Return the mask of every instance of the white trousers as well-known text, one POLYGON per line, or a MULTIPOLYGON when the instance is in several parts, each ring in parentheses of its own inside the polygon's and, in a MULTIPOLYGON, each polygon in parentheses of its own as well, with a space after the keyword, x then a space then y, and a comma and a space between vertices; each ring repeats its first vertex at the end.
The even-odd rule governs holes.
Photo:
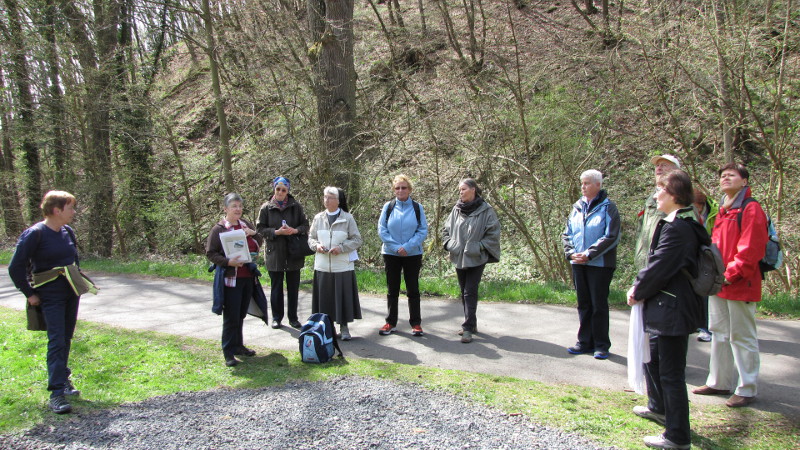
POLYGON ((728 390, 735 390, 735 394, 744 397, 753 397, 757 395, 757 381, 760 365, 759 350, 755 318, 756 303, 723 299, 717 296, 709 296, 709 327, 712 334, 709 374, 706 385, 715 389, 728 390))

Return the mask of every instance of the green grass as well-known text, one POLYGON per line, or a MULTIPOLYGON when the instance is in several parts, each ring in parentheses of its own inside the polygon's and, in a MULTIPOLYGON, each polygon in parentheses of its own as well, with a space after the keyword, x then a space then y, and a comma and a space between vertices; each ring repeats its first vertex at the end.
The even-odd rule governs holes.
MULTIPOLYGON (((172 277, 197 280, 211 281, 214 277, 207 271, 209 263, 203 256, 182 256, 170 259, 163 257, 140 257, 136 259, 106 258, 86 258, 81 261, 82 268, 87 271, 130 274, 140 274, 163 277, 172 277)), ((481 301, 545 304, 572 306, 576 304, 575 294, 571 287, 558 283, 543 283, 508 280, 485 280, 480 283, 479 294, 481 301)), ((773 295, 765 295, 759 305, 759 313, 763 316, 795 319, 800 318, 800 298, 784 293, 773 295)), ((420 278, 420 289, 423 296, 436 297, 459 298, 459 290, 454 270, 440 277, 424 276, 420 278)), ((359 289, 363 293, 386 294, 385 276, 383 270, 367 269, 356 269, 359 289)), ((612 308, 627 309, 624 291, 612 288, 609 297, 609 304, 612 308)), ((303 280, 311 280, 313 276, 313 256, 309 256, 301 276, 303 280)), ((13 252, 4 248, 0 253, 0 263, 7 264, 13 252)))
MULTIPOLYGON (((80 321, 70 355, 74 381, 84 394, 73 402, 76 409, 83 412, 114 407, 122 403, 140 401, 150 397, 188 391, 199 391, 223 388, 257 388, 284 384, 288 381, 317 381, 339 376, 363 376, 417 384, 425 388, 447 392, 497 408, 509 414, 524 414, 535 422, 582 435, 605 444, 625 448, 641 448, 641 436, 659 433, 661 427, 631 415, 632 406, 643 403, 643 397, 633 394, 566 385, 552 385, 528 380, 359 359, 338 360, 324 365, 303 364, 296 353, 257 348, 260 355, 234 368, 225 368, 216 342, 149 332, 138 332, 80 321)), ((0 332, 3 348, 0 361, 0 433, 16 432, 42 422, 74 420, 74 416, 55 416, 46 409, 46 337, 44 333, 24 331, 24 313, 0 307, 0 332)), ((741 448, 768 449, 793 447, 800 428, 780 415, 745 408, 738 410, 715 406, 691 404, 691 413, 695 447, 712 449, 741 448)))

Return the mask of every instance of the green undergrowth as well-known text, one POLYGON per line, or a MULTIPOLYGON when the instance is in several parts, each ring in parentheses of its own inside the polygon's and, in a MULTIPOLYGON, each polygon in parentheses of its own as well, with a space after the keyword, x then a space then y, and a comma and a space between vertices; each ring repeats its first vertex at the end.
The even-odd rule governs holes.
MULTIPOLYGON (((186 256, 172 258, 158 257, 147 257, 135 259, 117 258, 84 258, 80 264, 86 272, 100 272, 178 278, 194 280, 209 281, 213 280, 213 274, 208 271, 209 263, 203 256, 186 256)), ((490 280, 482 280, 479 289, 479 298, 484 301, 561 305, 573 307, 576 303, 575 292, 571 287, 561 283, 546 283, 511 280, 490 280)), ((759 313, 765 317, 800 319, 800 298, 784 293, 773 295, 765 295, 759 306, 759 313)), ((441 297, 454 299, 459 297, 459 290, 455 272, 451 271, 442 276, 421 276, 420 281, 420 289, 424 297, 441 297)), ((382 295, 386 293, 385 277, 382 270, 366 269, 356 269, 358 284, 360 292, 382 295)), ((627 308, 624 290, 612 289, 609 295, 609 303, 612 308, 622 309, 627 308)), ((302 286, 308 286, 313 277, 313 257, 308 257, 301 276, 305 282, 302 286)), ((0 250, 0 263, 7 264, 13 254, 10 250, 0 250)), ((264 286, 269 283, 265 268, 261 266, 264 286)), ((404 282, 400 289, 405 289, 404 282)))
MULTIPOLYGON (((290 381, 316 381, 345 376, 362 376, 416 384, 425 388, 447 392, 471 401, 494 407, 512 416, 523 415, 537 423, 579 434, 607 445, 623 448, 640 448, 642 436, 661 432, 657 425, 633 416, 629 410, 645 400, 636 394, 565 385, 552 385, 528 380, 351 358, 323 365, 303 364, 297 353, 257 348, 259 355, 234 368, 224 367, 216 341, 181 337, 159 333, 134 331, 80 321, 70 354, 75 383, 82 392, 81 397, 73 401, 76 410, 85 413, 172 393, 224 389, 260 388, 281 385, 290 381)), ((44 333, 24 331, 24 314, 20 311, 0 307, 0 334, 3 348, 0 363, 0 433, 18 432, 40 423, 77 419, 75 415, 55 416, 46 409, 46 337, 44 333)), ((782 416, 746 408, 733 411, 728 408, 693 404, 692 413, 695 447, 714 449, 739 448, 792 448, 800 429, 782 416)))

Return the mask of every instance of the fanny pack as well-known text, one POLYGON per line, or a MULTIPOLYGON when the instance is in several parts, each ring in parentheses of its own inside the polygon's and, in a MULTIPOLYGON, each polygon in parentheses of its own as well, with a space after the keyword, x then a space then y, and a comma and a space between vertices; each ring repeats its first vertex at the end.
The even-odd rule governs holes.
POLYGON ((70 265, 57 267, 44 271, 33 274, 33 287, 34 289, 44 285, 56 279, 60 276, 64 276, 67 280, 76 295, 80 296, 88 292, 96 295, 98 290, 94 283, 85 275, 81 272, 77 265, 73 264, 70 265))

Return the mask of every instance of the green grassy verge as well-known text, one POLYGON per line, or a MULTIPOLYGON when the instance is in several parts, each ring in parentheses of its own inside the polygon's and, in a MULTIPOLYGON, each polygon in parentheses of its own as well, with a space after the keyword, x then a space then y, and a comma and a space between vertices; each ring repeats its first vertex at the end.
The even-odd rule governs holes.
MULTIPOLYGON (((89 271, 130 274, 140 274, 163 277, 172 277, 197 280, 211 281, 214 277, 207 271, 208 263, 203 256, 183 256, 175 259, 157 258, 142 258, 134 260, 86 258, 80 263, 83 269, 89 271)), ((496 280, 485 280, 481 282, 479 294, 481 301, 548 304, 572 306, 576 304, 575 294, 571 287, 558 283, 543 283, 496 280)), ((758 307, 762 316, 800 319, 800 299, 788 294, 765 295, 758 307)), ((455 272, 449 272, 444 277, 422 276, 420 280, 420 289, 424 296, 435 297, 458 298, 459 292, 455 272)), ((366 293, 386 294, 385 276, 382 270, 357 269, 357 275, 359 290, 366 293)), ((624 291, 612 288, 609 298, 609 303, 612 308, 627 308, 624 291)), ((307 262, 302 272, 302 280, 310 280, 313 276, 313 257, 308 257, 307 262)), ((0 250, 0 263, 7 264, 13 253, 7 250, 0 250)))
MULTIPOLYGON (((607 445, 614 445, 620 448, 640 448, 642 436, 660 433, 660 427, 632 415, 631 407, 644 401, 639 395, 564 385, 551 385, 527 380, 358 359, 339 360, 325 365, 303 364, 296 353, 257 348, 260 354, 233 369, 224 366, 216 342, 149 332, 138 332, 80 321, 71 352, 71 366, 74 372, 74 381, 84 394, 73 402, 76 409, 83 412, 114 407, 122 403, 140 401, 150 397, 188 391, 199 391, 223 388, 255 388, 278 385, 291 381, 316 381, 338 376, 364 376, 418 384, 424 388, 444 391, 497 408, 509 414, 524 414, 535 422, 583 435, 607 445)), ((70 416, 56 416, 46 409, 46 337, 44 333, 24 331, 24 313, 0 307, 0 332, 3 348, 0 359, 0 433, 16 432, 42 422, 70 420, 70 416)), ((691 409, 695 448, 723 449, 732 448, 772 449, 793 447, 800 429, 781 415, 749 409, 733 410, 723 407, 692 404, 691 409)))

